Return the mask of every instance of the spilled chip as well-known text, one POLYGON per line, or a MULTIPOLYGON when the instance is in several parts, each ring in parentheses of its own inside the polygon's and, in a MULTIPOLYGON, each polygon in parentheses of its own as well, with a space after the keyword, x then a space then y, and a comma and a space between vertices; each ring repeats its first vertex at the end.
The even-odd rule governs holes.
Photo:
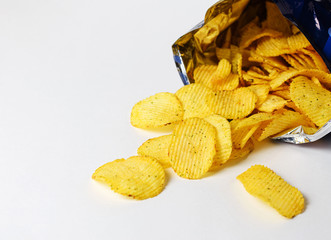
POLYGON ((175 172, 181 177, 189 179, 197 179, 202 178, 212 165, 214 157, 216 153, 216 137, 217 135, 215 127, 203 119, 197 118, 190 118, 183 121, 176 126, 173 132, 169 150, 169 157, 171 165, 175 172))
POLYGON ((280 214, 288 218, 292 218, 297 215, 303 212, 305 205, 305 201, 303 196, 301 192, 296 188, 290 185, 274 172, 270 169, 264 166, 260 165, 254 165, 247 170, 243 173, 237 176, 237 179, 242 182, 247 192, 256 197, 268 203, 272 207, 277 210, 280 214))
POLYGON ((175 95, 171 93, 158 93, 139 102, 134 105, 132 109, 131 116, 131 124, 136 127, 141 128, 156 128, 168 125, 179 121, 183 119, 184 111, 181 103, 175 95))
POLYGON ((168 151, 172 135, 168 134, 169 135, 165 135, 158 137, 149 139, 142 144, 137 150, 138 155, 143 156, 153 157, 155 159, 165 168, 171 167, 170 166, 170 164, 168 155, 168 151))
POLYGON ((100 167, 93 173, 92 178, 97 181, 107 184, 115 192, 123 195, 129 197, 140 200, 157 196, 163 189, 165 185, 165 172, 162 166, 154 159, 150 157, 134 156, 127 159, 118 159, 105 164, 100 167))

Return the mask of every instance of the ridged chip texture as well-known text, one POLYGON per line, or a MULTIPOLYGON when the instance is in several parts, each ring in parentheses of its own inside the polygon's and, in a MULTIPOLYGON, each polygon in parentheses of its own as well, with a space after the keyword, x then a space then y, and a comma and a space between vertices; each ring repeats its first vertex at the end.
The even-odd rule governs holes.
POLYGON ((284 107, 286 105, 287 101, 282 98, 278 96, 269 94, 266 99, 257 109, 262 112, 272 112, 278 109, 280 109, 284 107))
POLYGON ((303 212, 305 205, 304 197, 298 189, 290 185, 274 172, 270 169, 264 166, 260 165, 254 165, 247 170, 236 178, 241 181, 248 193, 263 200, 269 204, 275 209, 282 215, 288 218, 292 218, 297 215, 303 212))
POLYGON ((216 115, 211 115, 205 118, 204 119, 216 128, 217 135, 216 142, 216 156, 215 154, 213 165, 219 166, 223 164, 229 160, 232 151, 232 147, 231 130, 230 124, 227 119, 215 114, 216 115))
POLYGON ((158 137, 149 139, 142 144, 137 150, 138 155, 142 156, 146 156, 155 158, 164 168, 166 168, 170 167, 169 157, 168 155, 168 151, 172 136, 170 133, 169 135, 165 135, 158 137))
POLYGON ((173 131, 171 143, 169 149, 169 157, 171 165, 175 172, 181 177, 189 179, 197 179, 202 178, 212 165, 214 157, 216 153, 216 128, 204 120, 199 118, 189 118, 178 124, 173 131))
POLYGON ((150 157, 134 156, 127 159, 119 159, 105 164, 100 167, 93 173, 92 178, 97 181, 102 182, 110 186, 113 191, 128 197, 141 200, 153 197, 159 194, 163 189, 165 185, 165 172, 162 166, 154 159, 150 157))
POLYGON ((295 105, 303 112, 319 127, 321 127, 327 122, 331 119, 331 92, 327 90, 322 87, 317 85, 306 77, 296 77, 292 82, 290 86, 290 92, 291 98, 295 105))
POLYGON ((183 119, 184 110, 180 101, 175 95, 171 93, 164 92, 162 93, 158 93, 145 99, 140 101, 133 106, 131 113, 131 124, 136 127, 141 128, 156 128, 168 125, 174 123, 183 119))
POLYGON ((257 99, 256 95, 252 91, 247 88, 240 88, 230 91, 221 91, 214 93, 209 94, 206 99, 206 102, 211 111, 224 117, 228 119, 237 119, 242 118, 250 114, 254 110, 257 99))
POLYGON ((284 130, 302 125, 307 126, 305 125, 310 125, 309 124, 306 117, 300 113, 288 110, 282 110, 273 114, 273 118, 271 121, 267 121, 261 124, 260 126, 255 132, 253 136, 259 141, 261 141, 284 130))
POLYGON ((183 106, 184 110, 184 119, 195 117, 200 117, 202 118, 212 114, 211 110, 208 108, 206 104, 205 105, 207 94, 208 96, 211 92, 212 94, 212 90, 205 86, 201 84, 197 83, 194 83, 184 86, 178 90, 175 94, 181 102, 183 106))

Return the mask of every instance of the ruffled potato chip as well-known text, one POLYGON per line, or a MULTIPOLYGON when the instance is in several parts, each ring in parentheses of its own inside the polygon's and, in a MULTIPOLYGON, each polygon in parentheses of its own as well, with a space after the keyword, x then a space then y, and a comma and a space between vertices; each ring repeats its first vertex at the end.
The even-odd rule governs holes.
POLYGON ((257 105, 257 107, 261 105, 267 98, 270 89, 270 85, 268 84, 262 84, 258 85, 252 85, 248 87, 247 88, 251 90, 257 97, 256 107, 257 105))
POLYGON ((231 154, 229 161, 234 160, 236 160, 244 158, 248 156, 254 149, 254 143, 252 139, 249 139, 246 143, 244 147, 240 149, 241 148, 233 148, 231 154))
POLYGON ((275 111, 273 120, 270 122, 267 121, 261 124, 259 128, 255 131, 254 136, 256 140, 261 141, 286 129, 296 127, 300 125, 309 126, 309 123, 304 115, 300 114, 300 113, 282 109, 282 110, 276 112, 275 111))
POLYGON ((275 95, 269 94, 266 99, 257 109, 262 112, 272 112, 279 109, 283 108, 286 105, 287 101, 280 97, 275 95))
POLYGON ((321 127, 327 122, 331 119, 331 92, 317 85, 307 78, 305 77, 296 77, 292 82, 290 86, 290 92, 291 98, 297 107, 301 110, 319 127, 321 127))
POLYGON ((270 169, 264 166, 260 165, 254 165, 244 172, 237 176, 237 178, 244 186, 247 192, 256 197, 268 203, 272 207, 277 210, 280 214, 288 218, 292 218, 297 215, 303 212, 305 205, 305 201, 303 196, 301 192, 296 188, 290 185, 274 172, 270 169))
POLYGON ((143 128, 156 128, 168 125, 179 121, 183 119, 184 110, 180 101, 174 94, 165 92, 163 93, 158 93, 139 102, 134 105, 131 112, 131 123, 134 127, 143 128))
POLYGON ((169 149, 169 157, 171 165, 175 172, 181 177, 189 179, 200 179, 210 168, 212 166, 214 157, 216 153, 216 137, 217 135, 215 127, 204 120, 199 118, 189 118, 178 124, 173 131, 172 138, 169 149))
POLYGON ((237 119, 242 118, 250 114, 254 110, 257 99, 256 95, 252 91, 247 88, 240 88, 230 91, 220 91, 215 93, 211 93, 207 95, 206 100, 207 105, 211 111, 224 117, 228 119, 237 119))
POLYGON ((219 115, 211 115, 203 119, 205 120, 216 128, 217 135, 216 142, 216 153, 214 159, 213 165, 219 166, 225 163, 230 157, 232 149, 231 129, 230 124, 227 119, 224 118, 219 115))
POLYGON ((158 137, 149 139, 142 144, 137 150, 138 155, 143 156, 149 157, 153 157, 155 159, 165 168, 167 168, 171 166, 169 160, 168 151, 172 136, 170 133, 169 135, 165 135, 158 137))
POLYGON ((202 118, 212 114, 212 111, 208 108, 206 104, 205 104, 207 96, 212 93, 212 90, 202 84, 197 83, 194 83, 187 85, 179 89, 175 94, 181 102, 184 109, 184 114, 183 118, 185 119, 193 117, 200 117, 202 118))
POLYGON ((134 156, 127 159, 119 159, 105 164, 100 167, 93 173, 92 178, 97 181, 107 184, 115 192, 132 198, 141 200, 157 196, 163 189, 165 185, 165 172, 162 166, 154 159, 150 157, 134 156))

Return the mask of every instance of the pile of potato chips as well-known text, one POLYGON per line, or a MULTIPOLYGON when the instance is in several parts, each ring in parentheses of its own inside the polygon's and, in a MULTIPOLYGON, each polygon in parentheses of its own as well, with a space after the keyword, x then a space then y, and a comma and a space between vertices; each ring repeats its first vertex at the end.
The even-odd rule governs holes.
MULTIPOLYGON (((127 159, 119 159, 102 166, 95 171, 92 178, 106 183, 116 192, 137 199, 144 199, 156 196, 162 191, 166 182, 164 169, 170 167, 181 177, 189 179, 200 179, 209 171, 217 170, 229 161, 247 156, 254 149, 254 143, 287 131, 301 125, 311 135, 331 119, 331 74, 321 58, 301 32, 284 18, 273 3, 265 2, 266 15, 264 20, 257 17, 244 24, 238 20, 249 0, 237 1, 235 10, 219 14, 209 19, 204 26, 197 30, 193 36, 201 57, 192 70, 192 83, 181 88, 175 93, 158 93, 135 104, 131 113, 131 123, 134 127, 146 129, 160 128, 169 125, 175 126, 171 134, 149 139, 138 148, 138 155, 127 159), (240 23, 236 24, 236 32, 232 30, 232 25, 237 19, 240 23)), ((293 199, 294 204, 299 203, 299 207, 292 206, 294 210, 286 210, 283 216, 292 217, 303 210, 303 196, 297 193, 299 201, 293 199)), ((249 173, 237 176, 243 183, 257 172, 250 170, 249 173)), ((283 209, 283 204, 287 199, 278 199, 282 194, 276 194, 276 205, 283 209)), ((278 189, 271 189, 280 192, 290 185, 277 182, 278 189)), ((261 196, 268 196, 269 201, 273 202, 274 196, 259 194, 261 196)), ((252 193, 260 191, 266 193, 265 189, 255 189, 252 193)), ((264 167, 255 167, 259 173, 264 167)))

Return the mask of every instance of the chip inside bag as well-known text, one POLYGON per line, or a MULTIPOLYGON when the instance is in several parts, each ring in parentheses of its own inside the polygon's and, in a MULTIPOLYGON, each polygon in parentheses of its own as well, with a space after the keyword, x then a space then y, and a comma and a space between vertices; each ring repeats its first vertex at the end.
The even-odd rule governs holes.
MULTIPOLYGON (((197 25, 189 32, 178 39, 172 46, 175 62, 182 81, 186 86, 193 83, 201 85, 209 89, 205 102, 208 108, 202 110, 206 113, 212 112, 220 115, 233 122, 232 127, 256 114, 268 114, 269 119, 249 126, 247 130, 234 132, 232 139, 240 139, 233 144, 238 148, 242 148, 251 135, 257 140, 262 140, 268 137, 286 142, 298 144, 316 141, 331 132, 331 28, 329 24, 331 17, 330 9, 321 10, 320 2, 314 1, 312 5, 316 6, 314 16, 303 2, 292 6, 293 2, 289 0, 278 1, 244 0, 224 0, 216 3, 207 10, 204 20, 197 25), (315 28, 318 20, 320 29, 315 28)), ((197 112, 203 108, 193 111, 197 112)))

